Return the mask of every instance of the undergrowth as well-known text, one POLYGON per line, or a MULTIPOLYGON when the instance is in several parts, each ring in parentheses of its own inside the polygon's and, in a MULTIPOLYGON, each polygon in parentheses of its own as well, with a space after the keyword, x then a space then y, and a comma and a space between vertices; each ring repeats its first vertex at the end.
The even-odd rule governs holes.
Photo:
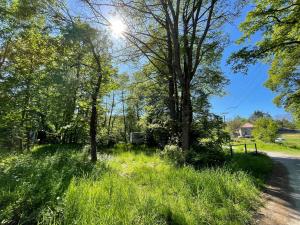
MULTIPOLYGON (((35 147, 32 152, 23 154, 17 153, 1 159, 0 164, 0 224, 35 224, 48 209, 57 209, 60 204, 66 190, 68 188, 72 178, 84 176, 95 170, 94 166, 87 160, 85 155, 77 148, 73 146, 50 146, 35 147)), ((99 163, 97 166, 102 168, 98 171, 104 171, 104 167, 99 163)))
POLYGON ((188 166, 177 167, 159 157, 156 153, 149 151, 145 154, 135 149, 131 152, 122 153, 120 149, 115 149, 112 155, 99 155, 100 159, 97 164, 91 164, 88 160, 86 153, 79 148, 64 146, 44 146, 35 149, 29 153, 14 155, 4 158, 0 162, 0 224, 85 224, 89 225, 96 224, 212 224, 249 224, 252 219, 252 215, 260 204, 259 187, 264 173, 268 173, 268 169, 259 170, 266 165, 262 161, 269 160, 263 156, 254 156, 253 163, 249 163, 250 156, 236 156, 221 168, 208 168, 200 170, 196 170, 188 166))

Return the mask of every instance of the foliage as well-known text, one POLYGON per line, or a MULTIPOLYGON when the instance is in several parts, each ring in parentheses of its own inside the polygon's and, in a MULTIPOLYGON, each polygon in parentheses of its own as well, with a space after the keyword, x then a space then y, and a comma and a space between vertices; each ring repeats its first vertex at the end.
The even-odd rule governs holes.
POLYGON ((155 147, 159 147, 161 148, 165 146, 168 142, 168 140, 170 136, 170 131, 166 126, 164 123, 163 125, 157 124, 149 124, 147 128, 146 129, 146 142, 148 146, 155 147))
POLYGON ((187 157, 187 163, 198 169, 205 167, 219 166, 223 165, 226 159, 224 150, 219 149, 215 148, 215 146, 204 145, 206 146, 200 145, 196 146, 194 145, 189 153, 187 157))
POLYGON ((166 145, 161 153, 161 156, 166 159, 178 166, 183 165, 185 161, 185 156, 183 151, 179 146, 175 145, 166 145))
POLYGON ((257 139, 261 140, 265 142, 274 142, 277 135, 278 129, 277 123, 271 119, 269 118, 260 118, 258 119, 257 119, 254 125, 254 128, 252 132, 253 136, 257 139))
MULTIPOLYGON (((160 96, 154 100, 156 104, 159 104, 159 108, 153 104, 147 106, 155 112, 160 112, 152 116, 156 117, 163 114, 163 119, 167 116, 172 130, 171 137, 179 137, 184 150, 188 151, 190 144, 192 123, 194 119, 194 114, 201 113, 209 108, 208 100, 210 96, 223 94, 223 88, 227 81, 221 70, 220 65, 223 50, 227 43, 227 37, 222 28, 225 23, 231 20, 238 14, 240 7, 240 1, 229 2, 227 1, 206 1, 194 0, 190 2, 174 2, 174 4, 169 4, 166 2, 157 2, 153 5, 146 1, 132 1, 128 2, 118 1, 113 1, 110 5, 114 10, 118 11, 118 16, 123 23, 125 23, 128 31, 124 33, 124 38, 129 46, 134 47, 127 50, 128 54, 137 61, 144 64, 147 59, 145 67, 151 67, 153 71, 146 71, 143 81, 153 80, 158 87, 156 91, 150 94, 160 96)), ((87 5, 102 18, 106 17, 102 9, 102 4, 98 4, 91 2, 87 5)), ((147 92, 147 88, 142 90, 147 92)))
POLYGON ((231 223, 246 224, 251 221, 251 209, 258 205, 258 191, 250 177, 242 172, 231 172, 225 169, 209 169, 199 172, 188 167, 176 168, 166 163, 156 156, 148 156, 141 154, 136 155, 129 153, 123 153, 109 163, 114 172, 106 174, 98 179, 74 179, 69 188, 64 199, 64 205, 62 221, 56 220, 56 224, 71 224, 75 223, 84 224, 170 224, 227 224, 231 223))
POLYGON ((239 171, 241 170, 246 172, 250 174, 256 178, 259 184, 263 184, 269 176, 271 174, 273 166, 273 160, 266 155, 262 154, 255 155, 257 154, 253 154, 235 153, 233 157, 226 165, 234 171, 239 171))
POLYGON ((223 145, 229 142, 230 138, 229 134, 225 130, 225 124, 221 117, 210 113, 209 112, 207 116, 199 116, 197 121, 193 125, 192 134, 193 140, 194 140, 190 150, 186 156, 186 162, 192 165, 197 168, 209 166, 215 166, 222 165, 225 160, 225 154, 223 150, 223 145))
POLYGON ((61 213, 62 199, 65 191, 68 187, 73 177, 78 177, 85 176, 95 170, 101 173, 105 170, 100 162, 95 169, 88 161, 86 152, 82 152, 80 147, 76 146, 58 145, 48 145, 37 147, 27 154, 13 154, 0 159, 0 212, 1 224, 15 224, 19 223, 24 224, 34 224, 40 219, 45 216, 46 212, 53 212, 61 213))
POLYGON ((257 119, 262 118, 271 118, 271 115, 268 113, 257 110, 253 112, 253 113, 249 118, 249 119, 251 122, 255 122, 257 119))
MULTIPOLYGON (((38 135, 41 131, 46 133, 45 138, 47 143, 84 143, 88 141, 89 135, 88 121, 91 113, 91 97, 95 91, 95 85, 98 75, 96 67, 95 55, 101 55, 101 73, 103 80, 100 92, 95 95, 103 96, 112 89, 112 81, 111 75, 117 72, 111 65, 111 59, 107 51, 110 45, 105 32, 93 28, 88 24, 70 15, 66 18, 65 6, 59 1, 1 1, 1 19, 1 24, 3 28, 0 33, 0 98, 1 103, 0 116, 0 131, 6 131, 4 139, 6 146, 13 148, 28 149, 34 144, 38 142, 38 135)), ((98 104, 97 110, 102 110, 102 105, 98 104)), ((98 99, 99 104, 103 99, 98 99)), ((4 145, 3 141, 0 145, 4 145)))
POLYGON ((218 150, 222 150, 222 145, 229 142, 230 138, 229 134, 225 131, 225 127, 226 125, 221 117, 217 115, 209 113, 208 115, 200 117, 193 125, 194 125, 193 130, 193 139, 196 140, 192 143, 198 145, 199 144, 203 146, 207 146, 207 148, 212 148, 218 150))
POLYGON ((244 36, 238 42, 244 42, 253 35, 262 31, 262 39, 256 43, 254 47, 245 47, 232 55, 231 60, 234 64, 233 66, 235 70, 245 70, 248 64, 256 63, 260 59, 270 62, 271 66, 269 73, 269 77, 265 84, 271 90, 280 94, 273 100, 277 105, 281 105, 294 114, 296 120, 300 119, 300 94, 298 78, 299 78, 300 47, 299 32, 299 24, 300 12, 299 1, 288 0, 286 1, 279 1, 275 0, 265 1, 254 0, 255 8, 248 13, 245 21, 240 26, 244 36))
POLYGON ((286 119, 280 119, 276 120, 276 121, 280 130, 280 128, 291 129, 296 129, 296 125, 295 123, 290 121, 286 119))

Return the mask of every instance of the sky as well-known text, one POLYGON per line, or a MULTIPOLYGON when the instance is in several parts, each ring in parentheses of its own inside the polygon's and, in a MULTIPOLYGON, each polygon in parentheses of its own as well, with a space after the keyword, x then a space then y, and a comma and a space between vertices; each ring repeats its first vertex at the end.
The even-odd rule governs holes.
MULTIPOLYGON (((282 108, 276 107, 272 101, 276 94, 263 86, 268 77, 268 65, 262 63, 258 63, 250 66, 247 75, 241 73, 235 74, 231 69, 230 65, 227 65, 226 61, 232 52, 237 50, 242 47, 234 43, 235 41, 241 37, 242 33, 239 31, 238 26, 245 18, 251 7, 246 7, 240 17, 235 20, 233 25, 229 24, 225 27, 225 32, 229 33, 231 42, 231 44, 225 49, 221 64, 221 67, 224 74, 230 81, 229 85, 225 89, 226 95, 222 97, 212 97, 210 101, 212 106, 212 111, 217 114, 224 115, 227 119, 231 119, 238 115, 244 117, 248 117, 252 114, 254 110, 259 110, 267 112, 276 118, 289 117, 287 112, 282 108)), ((256 34, 251 41, 259 40, 261 34, 256 34)))
MULTIPOLYGON (((235 20, 233 24, 227 24, 224 29, 225 32, 229 34, 230 40, 230 44, 225 49, 221 63, 221 68, 224 74, 229 81, 229 83, 225 88, 225 95, 221 97, 217 96, 211 97, 210 100, 212 107, 211 111, 219 115, 225 115, 227 121, 237 116, 248 117, 256 110, 267 112, 275 118, 290 118, 290 115, 282 108, 276 107, 272 101, 276 94, 268 89, 263 85, 267 79, 269 66, 265 64, 259 63, 250 66, 247 75, 239 73, 234 74, 230 66, 226 62, 231 53, 242 47, 234 43, 235 41, 241 37, 242 33, 239 31, 238 26, 245 18, 247 14, 251 9, 249 5, 243 11, 241 15, 235 20)), ((78 0, 68 0, 68 3, 72 10, 77 13, 84 10, 78 0)), ((126 73, 130 74, 134 72, 134 67, 130 65, 119 65, 119 71, 122 73, 126 72, 126 73)), ((255 41, 260 39, 260 34, 256 34, 251 41, 255 41)))

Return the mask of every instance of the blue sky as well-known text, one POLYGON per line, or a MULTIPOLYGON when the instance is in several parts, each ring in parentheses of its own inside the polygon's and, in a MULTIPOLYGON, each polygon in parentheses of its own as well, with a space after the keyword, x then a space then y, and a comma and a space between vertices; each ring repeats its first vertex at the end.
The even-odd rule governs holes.
MULTIPOLYGON (((224 75, 229 79, 230 83, 225 89, 226 95, 222 97, 212 97, 210 100, 212 107, 212 112, 220 115, 225 114, 227 119, 231 119, 238 115, 244 117, 248 117, 252 114, 254 110, 259 110, 270 113, 274 118, 286 117, 288 113, 283 108, 279 108, 274 105, 272 100, 277 95, 262 85, 268 77, 267 73, 269 66, 261 63, 258 63, 249 67, 248 75, 240 74, 234 74, 229 66, 225 62, 232 52, 242 47, 237 45, 234 42, 241 37, 242 33, 238 30, 238 26, 245 18, 247 13, 250 9, 250 7, 246 7, 240 17, 235 20, 233 24, 228 24, 225 26, 225 30, 230 36, 231 44, 225 49, 221 65, 224 75)), ((76 13, 85 11, 86 8, 82 8, 82 4, 78 4, 79 0, 68 0, 68 2, 71 7, 76 13)), ((122 65, 118 68, 121 73, 126 72, 130 75, 133 71, 132 66, 128 65, 122 65)), ((260 38, 259 34, 256 34, 251 41, 259 40, 260 38)))
MULTIPOLYGON (((240 17, 235 20, 233 25, 228 24, 224 30, 230 34, 231 44, 225 49, 221 65, 224 75, 230 80, 230 84, 226 88, 226 95, 222 97, 211 97, 212 111, 218 114, 222 114, 225 113, 227 118, 230 119, 238 115, 245 117, 247 117, 252 114, 254 110, 261 110, 270 114, 275 117, 281 117, 286 116, 287 112, 283 108, 279 108, 274 105, 272 101, 276 94, 268 89, 263 85, 267 79, 269 66, 261 63, 258 63, 249 67, 248 75, 240 74, 234 74, 229 66, 225 62, 232 52, 242 47, 233 43, 243 35, 238 28, 239 23, 245 19, 247 13, 250 9, 250 7, 246 7, 240 17)), ((257 34, 253 37, 252 41, 258 40, 261 34, 257 34)))

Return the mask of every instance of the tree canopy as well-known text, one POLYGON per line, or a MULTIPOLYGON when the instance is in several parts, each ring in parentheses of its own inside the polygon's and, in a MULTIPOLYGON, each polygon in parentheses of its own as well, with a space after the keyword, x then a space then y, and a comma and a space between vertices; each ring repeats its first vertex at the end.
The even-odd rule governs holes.
POLYGON ((300 0, 277 1, 279 0, 262 1, 256 0, 252 2, 255 4, 254 9, 249 12, 244 22, 240 24, 240 28, 244 35, 238 41, 238 43, 246 43, 253 35, 258 33, 262 34, 261 39, 252 46, 244 47, 232 55, 229 61, 233 64, 234 71, 242 71, 246 72, 249 64, 255 64, 259 59, 270 64, 269 77, 264 85, 279 95, 273 101, 279 106, 284 106, 288 111, 292 112, 296 119, 300 120, 300 75, 299 71, 300 53, 300 24, 299 20, 300 16, 300 0))
POLYGON ((277 123, 273 120, 270 118, 261 117, 256 120, 254 124, 254 128, 252 133, 255 138, 259 140, 261 140, 265 142, 274 142, 276 137, 277 137, 278 127, 277 123))

